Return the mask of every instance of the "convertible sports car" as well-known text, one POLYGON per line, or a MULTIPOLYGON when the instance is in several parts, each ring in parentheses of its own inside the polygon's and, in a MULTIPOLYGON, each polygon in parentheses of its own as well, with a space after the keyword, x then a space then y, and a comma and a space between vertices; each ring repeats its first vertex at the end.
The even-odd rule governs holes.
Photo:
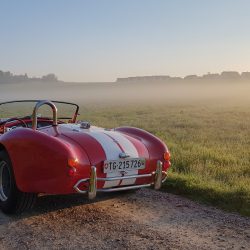
POLYGON ((70 194, 74 193, 87 194, 89 199, 95 198, 98 192, 108 192, 128 190, 151 186, 155 189, 160 189, 167 176, 167 171, 170 166, 170 154, 166 145, 159 139, 146 131, 132 127, 120 127, 112 129, 106 129, 93 126, 88 122, 76 121, 79 114, 79 105, 72 103, 53 101, 24 100, 0 103, 0 207, 4 213, 20 213, 32 207, 38 194, 70 194), (7 118, 2 118, 7 112, 1 113, 1 107, 6 107, 15 104, 18 116, 7 118), (66 111, 68 107, 74 108, 73 117, 58 117, 57 106, 64 105, 66 111), (32 115, 20 116, 20 104, 32 104, 33 110, 32 115), (52 110, 53 117, 42 116, 37 112, 43 105, 52 110))

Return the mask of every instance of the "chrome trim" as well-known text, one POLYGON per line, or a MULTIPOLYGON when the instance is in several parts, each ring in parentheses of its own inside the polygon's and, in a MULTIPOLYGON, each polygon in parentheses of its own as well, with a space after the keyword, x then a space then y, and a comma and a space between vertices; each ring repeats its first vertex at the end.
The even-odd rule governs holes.
POLYGON ((161 161, 157 161, 157 167, 156 169, 154 179, 155 177, 154 184, 154 188, 155 190, 159 190, 161 188, 162 182, 162 163, 161 161))
POLYGON ((89 177, 88 179, 82 179, 77 182, 74 187, 75 190, 79 193, 84 194, 88 193, 88 190, 80 190, 78 186, 82 183, 87 182, 89 181, 89 177))
POLYGON ((162 180, 162 184, 166 181, 168 177, 168 173, 166 171, 162 171, 162 172, 165 176, 164 180, 163 178, 162 180))
POLYGON ((149 174, 135 175, 126 176, 114 177, 109 177, 105 178, 101 177, 97 177, 96 171, 96 167, 91 165, 91 169, 90 178, 81 179, 75 184, 73 188, 79 193, 84 194, 88 194, 89 199, 94 199, 96 196, 97 192, 113 192, 117 191, 130 190, 147 187, 152 187, 157 190, 161 188, 162 184, 166 181, 167 177, 167 173, 166 171, 162 171, 162 162, 158 160, 157 164, 156 171, 149 174), (154 177, 154 182, 152 183, 140 185, 125 186, 119 187, 109 188, 97 189, 97 182, 100 181, 108 181, 121 180, 139 178, 146 178, 149 177, 154 177), (80 190, 79 185, 83 183, 85 183, 89 186, 88 190, 80 190), (164 178, 162 177, 165 176, 164 178))
POLYGON ((89 129, 91 126, 90 122, 86 121, 78 121, 78 124, 80 124, 80 128, 83 129, 89 129))
POLYGON ((110 181, 121 180, 130 179, 139 178, 152 177, 153 174, 145 174, 141 175, 132 175, 128 176, 114 177, 101 178, 97 178, 97 180, 104 181, 110 181))
POLYGON ((35 130, 37 129, 37 112, 40 107, 44 105, 46 105, 50 106, 53 112, 53 126, 57 126, 57 108, 54 103, 50 102, 52 101, 45 100, 44 101, 40 101, 35 105, 32 116, 32 129, 35 130))
POLYGON ((126 158, 130 157, 130 155, 124 152, 122 152, 119 154, 119 158, 125 159, 126 158))
POLYGON ((89 188, 88 195, 89 199, 94 199, 96 197, 97 187, 97 179, 96 168, 95 166, 91 166, 91 173, 89 183, 89 188))

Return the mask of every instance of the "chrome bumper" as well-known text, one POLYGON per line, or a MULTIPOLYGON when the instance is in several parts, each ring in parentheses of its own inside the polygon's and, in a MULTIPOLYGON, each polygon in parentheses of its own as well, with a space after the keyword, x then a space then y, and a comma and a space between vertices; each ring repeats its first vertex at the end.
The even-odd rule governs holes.
POLYGON ((167 173, 164 171, 162 171, 162 162, 158 160, 156 171, 149 174, 135 175, 128 176, 114 177, 101 178, 97 177, 96 169, 95 165, 91 167, 91 171, 90 178, 82 179, 81 179, 74 185, 74 189, 79 193, 84 194, 88 194, 88 198, 93 200, 96 196, 97 192, 110 192, 128 190, 136 189, 146 187, 152 187, 156 190, 160 189, 162 185, 162 184, 167 178, 167 173), (139 185, 125 186, 110 188, 97 189, 97 182, 100 181, 110 181, 140 178, 144 178, 147 177, 154 177, 154 183, 139 185), (90 185, 89 186, 88 190, 80 190, 79 186, 83 183, 87 183, 90 185))

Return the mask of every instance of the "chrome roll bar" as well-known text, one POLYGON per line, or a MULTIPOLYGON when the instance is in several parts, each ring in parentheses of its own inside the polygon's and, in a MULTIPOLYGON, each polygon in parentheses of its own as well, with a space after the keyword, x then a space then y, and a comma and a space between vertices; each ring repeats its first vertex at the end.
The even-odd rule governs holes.
POLYGON ((158 160, 157 164, 156 171, 148 174, 136 175, 125 176, 115 177, 109 177, 105 178, 101 177, 101 178, 97 177, 96 171, 96 167, 95 166, 91 166, 90 178, 82 179, 81 179, 74 185, 74 189, 79 193, 84 194, 88 194, 88 198, 93 200, 96 196, 97 192, 110 192, 128 190, 136 189, 146 187, 152 187, 156 190, 160 189, 163 183, 166 181, 167 177, 167 173, 166 171, 162 171, 162 162, 158 160), (120 180, 131 179, 140 178, 144 178, 147 177, 154 177, 153 179, 153 183, 144 184, 138 185, 123 186, 119 187, 107 188, 97 189, 97 182, 100 181, 109 181, 120 180), (83 183, 88 183, 88 190, 81 190, 79 185, 83 183))
POLYGON ((46 105, 50 106, 53 112, 53 126, 57 126, 57 108, 54 103, 50 102, 52 101, 45 100, 44 101, 40 101, 35 105, 32 116, 32 129, 35 130, 37 129, 37 112, 40 107, 44 105, 46 105))

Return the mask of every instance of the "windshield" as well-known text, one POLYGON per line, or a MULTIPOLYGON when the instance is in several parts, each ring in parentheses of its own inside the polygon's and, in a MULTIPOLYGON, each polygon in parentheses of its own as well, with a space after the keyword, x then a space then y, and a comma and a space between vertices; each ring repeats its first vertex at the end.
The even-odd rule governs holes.
MULTIPOLYGON (((41 101, 39 100, 23 100, 19 101, 15 101, 7 102, 0 103, 0 118, 1 120, 14 117, 17 118, 31 117, 32 115, 33 110, 37 102, 41 101)), ((77 104, 65 102, 56 101, 52 101, 56 106, 58 110, 58 119, 61 120, 65 119, 70 120, 74 123, 78 114, 79 108, 77 104)), ((52 119, 53 116, 51 108, 47 105, 44 105, 39 108, 38 113, 38 117, 52 119)))

